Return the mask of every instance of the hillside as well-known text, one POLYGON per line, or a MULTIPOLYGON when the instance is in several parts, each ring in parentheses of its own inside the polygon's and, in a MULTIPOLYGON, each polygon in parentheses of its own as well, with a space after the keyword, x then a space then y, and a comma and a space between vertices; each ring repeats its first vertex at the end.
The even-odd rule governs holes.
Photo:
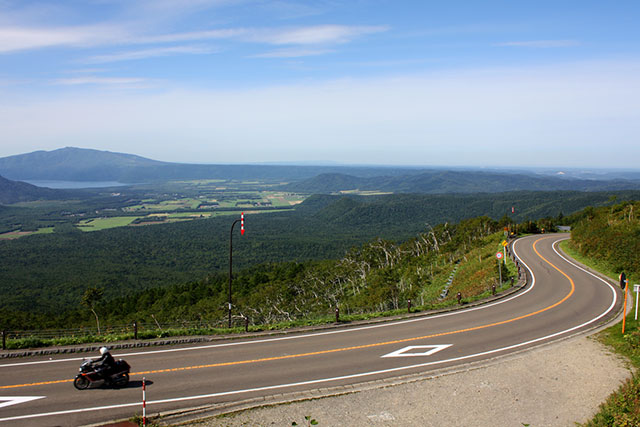
POLYGON ((150 167, 163 165, 163 163, 132 155, 112 152, 68 147, 51 151, 38 151, 30 153, 0 158, 0 173, 12 179, 29 180, 56 180, 79 181, 115 181, 128 171, 132 169, 144 169, 150 167))
POLYGON ((301 193, 318 193, 327 194, 354 190, 405 193, 423 193, 432 194, 455 193, 493 193, 515 191, 604 191, 640 189, 640 181, 619 179, 613 180, 591 180, 529 175, 524 174, 470 171, 446 171, 432 170, 415 174, 399 176, 382 176, 366 178, 340 174, 322 174, 310 179, 284 186, 285 190, 301 193))
POLYGON ((405 168, 321 166, 237 165, 196 164, 186 164, 157 161, 129 154, 70 147, 49 151, 40 151, 0 158, 0 175, 16 180, 54 180, 77 181, 117 181, 125 183, 138 183, 186 179, 262 180, 285 182, 307 179, 322 173, 333 173, 338 171, 370 177, 385 174, 392 176, 400 174, 410 174, 414 170, 405 168))
POLYGON ((42 151, 0 158, 0 175, 13 180, 116 181, 124 183, 147 183, 183 180, 216 179, 242 181, 257 181, 273 183, 289 183, 279 188, 287 191, 310 194, 327 194, 353 190, 405 193, 443 194, 452 193, 493 193, 513 191, 606 191, 640 189, 640 180, 633 173, 591 175, 595 179, 583 179, 573 178, 568 175, 545 175, 529 172, 428 169, 424 168, 356 166, 233 165, 199 164, 183 164, 157 161, 129 154, 68 147, 51 151, 42 151), (610 179, 624 175, 627 179, 610 179))
POLYGON ((597 259, 605 269, 616 275, 623 271, 627 273, 630 283, 636 283, 640 278, 640 221, 637 216, 640 211, 640 202, 635 201, 621 203, 613 206, 596 208, 590 207, 576 215, 578 219, 572 228, 572 238, 570 245, 582 255, 593 259, 597 259))
MULTIPOLYGON (((26 311, 51 311, 75 305, 88 285, 104 287, 107 299, 146 289, 190 282, 218 272, 224 273, 228 267, 228 244, 230 217, 221 216, 203 220, 142 227, 125 227, 87 233, 80 232, 72 228, 45 235, 37 235, 15 240, 0 241, 0 257, 3 261, 3 272, 0 276, 0 310, 11 307, 26 311)), ((318 195, 310 197, 293 211, 246 215, 246 234, 234 240, 234 267, 241 269, 265 263, 330 259, 340 258, 352 247, 379 237, 396 242, 406 240, 441 223, 456 223, 464 219, 486 215, 499 221, 515 207, 514 220, 521 222, 551 216, 568 215, 587 206, 603 206, 612 204, 612 193, 551 192, 543 193, 520 192, 489 195, 433 195, 405 194, 367 197, 318 195)), ((619 200, 640 198, 640 192, 618 193, 619 200)))
POLYGON ((11 204, 21 202, 45 199, 54 199, 60 197, 65 193, 50 189, 37 187, 27 183, 9 180, 1 176, 0 177, 0 204, 11 204))

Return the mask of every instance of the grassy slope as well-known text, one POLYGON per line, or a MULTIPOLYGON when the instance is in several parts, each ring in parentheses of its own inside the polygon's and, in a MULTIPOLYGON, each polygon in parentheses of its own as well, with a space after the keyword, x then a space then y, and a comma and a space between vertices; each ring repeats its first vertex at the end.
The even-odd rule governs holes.
MULTIPOLYGON (((582 425, 590 427, 613 426, 640 426, 640 377, 635 374, 629 379, 600 406, 600 410, 593 419, 582 425)), ((636 370, 640 365, 640 322, 634 320, 634 311, 632 310, 626 319, 625 334, 622 334, 622 327, 620 323, 613 325, 596 335, 597 339, 611 348, 617 353, 627 357, 636 370)), ((561 244, 562 249, 578 261, 606 275, 614 280, 618 280, 618 275, 609 268, 597 260, 584 257, 570 247, 567 240, 561 244)), ((633 304, 632 298, 629 304, 633 304)))

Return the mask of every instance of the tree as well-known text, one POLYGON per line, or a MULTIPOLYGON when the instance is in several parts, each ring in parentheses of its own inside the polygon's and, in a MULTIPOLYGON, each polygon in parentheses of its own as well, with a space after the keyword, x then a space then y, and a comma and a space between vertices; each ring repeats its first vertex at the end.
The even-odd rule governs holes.
POLYGON ((88 287, 85 291, 82 298, 82 303, 88 307, 94 315, 96 319, 98 335, 101 335, 100 329, 100 325, 99 320, 95 307, 102 298, 104 293, 104 289, 100 288, 92 287, 88 287))

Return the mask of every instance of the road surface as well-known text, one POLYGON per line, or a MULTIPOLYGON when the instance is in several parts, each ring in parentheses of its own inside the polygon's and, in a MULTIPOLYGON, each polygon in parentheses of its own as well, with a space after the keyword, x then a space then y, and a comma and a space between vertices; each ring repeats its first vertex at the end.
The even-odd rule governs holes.
POLYGON ((258 397, 347 385, 430 371, 488 359, 589 330, 613 318, 620 309, 622 292, 562 257, 555 247, 567 235, 543 235, 526 237, 515 242, 513 250, 531 274, 529 285, 519 293, 491 303, 459 311, 378 324, 275 337, 240 340, 167 348, 149 348, 126 353, 114 353, 115 358, 125 358, 132 367, 131 384, 121 390, 102 388, 79 391, 73 387, 72 380, 82 359, 65 355, 8 360, 0 362, 0 425, 86 425, 128 418, 142 413, 142 378, 149 382, 146 389, 148 414, 244 400, 258 397))

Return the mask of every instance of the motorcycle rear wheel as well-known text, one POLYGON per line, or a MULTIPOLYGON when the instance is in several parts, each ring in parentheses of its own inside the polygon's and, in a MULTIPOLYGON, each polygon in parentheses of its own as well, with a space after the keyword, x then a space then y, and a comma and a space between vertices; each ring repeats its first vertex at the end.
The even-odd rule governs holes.
POLYGON ((117 377, 117 378, 114 383, 115 385, 119 387, 123 387, 127 385, 129 382, 129 375, 128 373, 124 373, 117 377))
POLYGON ((84 376, 77 376, 74 381, 74 387, 79 390, 84 390, 88 388, 90 384, 90 381, 84 376))

